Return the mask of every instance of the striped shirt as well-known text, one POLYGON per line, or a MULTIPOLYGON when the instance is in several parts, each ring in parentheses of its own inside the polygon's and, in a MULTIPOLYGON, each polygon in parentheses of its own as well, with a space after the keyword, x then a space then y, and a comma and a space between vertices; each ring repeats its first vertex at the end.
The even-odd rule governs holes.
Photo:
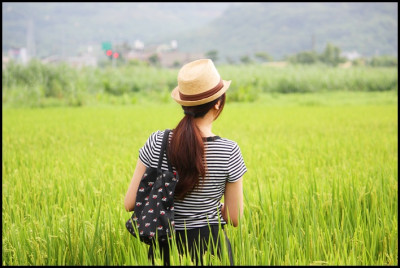
MULTIPOLYGON (((204 141, 205 149, 205 155, 207 167, 207 171, 204 183, 200 183, 200 187, 196 186, 192 191, 187 194, 183 200, 174 199, 175 230, 179 230, 190 229, 207 226, 208 224, 227 224, 221 216, 221 210, 222 205, 220 201, 225 191, 226 182, 234 182, 241 178, 247 170, 239 147, 237 143, 233 141, 215 136, 204 141)), ((157 168, 158 162, 164 131, 156 131, 151 134, 143 147, 139 149, 139 157, 143 164, 147 167, 157 168)), ((162 163, 162 169, 167 171, 168 167, 165 154, 162 163)), ((170 140, 172 135, 171 131, 170 140)))

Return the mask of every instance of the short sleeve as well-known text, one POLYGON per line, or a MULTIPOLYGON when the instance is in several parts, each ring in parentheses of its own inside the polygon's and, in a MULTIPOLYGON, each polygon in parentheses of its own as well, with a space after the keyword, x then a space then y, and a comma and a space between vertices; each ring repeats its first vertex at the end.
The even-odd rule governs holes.
POLYGON ((153 132, 149 137, 144 145, 144 146, 139 149, 139 158, 143 163, 146 167, 150 167, 153 159, 154 157, 154 153, 155 147, 157 140, 157 133, 159 132, 153 132))
POLYGON ((230 155, 228 163, 228 182, 234 182, 241 178, 247 170, 246 166, 243 159, 240 149, 237 143, 235 143, 232 149, 231 155, 230 155))

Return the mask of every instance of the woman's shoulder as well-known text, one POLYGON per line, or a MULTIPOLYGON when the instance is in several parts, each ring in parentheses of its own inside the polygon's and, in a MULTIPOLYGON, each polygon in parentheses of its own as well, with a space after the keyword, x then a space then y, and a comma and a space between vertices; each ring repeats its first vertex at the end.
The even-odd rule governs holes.
POLYGON ((227 144, 228 145, 233 146, 237 144, 237 142, 233 140, 223 137, 219 137, 221 138, 217 139, 218 142, 227 144))
MULTIPOLYGON (((148 140, 149 140, 153 143, 158 144, 156 143, 161 143, 163 138, 163 136, 166 130, 158 130, 154 131, 149 135, 148 140)), ((171 132, 170 135, 171 137, 171 132)))
POLYGON ((166 130, 155 130, 157 131, 153 131, 151 134, 151 136, 155 137, 159 138, 157 137, 162 137, 165 131, 166 130))
POLYGON ((156 141, 162 139, 163 135, 165 131, 166 130, 156 130, 152 132, 151 132, 149 136, 149 139, 156 141))
POLYGON ((219 137, 219 138, 215 140, 215 144, 220 147, 223 147, 232 151, 234 149, 238 147, 239 147, 237 142, 233 140, 223 137, 219 137))

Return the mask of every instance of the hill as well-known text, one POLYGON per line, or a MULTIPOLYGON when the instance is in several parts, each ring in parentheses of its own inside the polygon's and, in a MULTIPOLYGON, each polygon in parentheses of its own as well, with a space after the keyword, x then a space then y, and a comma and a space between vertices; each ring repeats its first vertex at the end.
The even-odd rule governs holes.
POLYGON ((198 3, 160 2, 148 3, 122 2, 116 3, 104 2, 92 3, 88 2, 28 3, 9 2, 2 4, 3 24, 3 52, 14 47, 26 47, 29 42, 33 46, 37 56, 42 57, 55 54, 74 55, 91 45, 100 46, 102 41, 121 42, 125 41, 131 44, 136 40, 141 40, 145 45, 168 43, 172 40, 177 40, 179 50, 187 52, 205 52, 217 49, 221 62, 229 58, 236 60, 245 55, 251 56, 256 52, 263 51, 273 56, 276 60, 297 52, 314 49, 321 52, 328 41, 346 51, 356 51, 365 56, 389 54, 397 56, 398 44, 398 2, 388 3, 371 2, 300 3, 270 2, 248 3, 198 3))
POLYGON ((328 41, 338 46, 344 51, 357 51, 361 54, 367 56, 378 54, 384 54, 397 55, 398 45, 397 41, 398 27, 398 3, 354 3, 338 2, 336 3, 250 3, 230 6, 223 14, 204 27, 189 33, 183 33, 178 40, 181 46, 189 51, 197 50, 202 51, 217 49, 222 58, 226 57, 237 58, 246 54, 250 55, 257 51, 265 51, 277 59, 289 54, 296 53, 301 51, 315 49, 322 52, 328 41))
POLYGON ((55 54, 75 55, 81 49, 89 44, 94 45, 101 45, 102 41, 121 42, 125 41, 131 43, 139 39, 147 45, 163 36, 171 36, 180 31, 189 31, 194 28, 203 26, 221 14, 230 4, 226 3, 185 3, 173 2, 169 3, 155 2, 119 2, 115 3, 107 2, 84 2, 36 3, 2 2, 3 28, 2 34, 3 42, 2 47, 3 51, 14 47, 18 48, 27 46, 27 40, 30 34, 35 44, 36 55, 40 57, 55 54))

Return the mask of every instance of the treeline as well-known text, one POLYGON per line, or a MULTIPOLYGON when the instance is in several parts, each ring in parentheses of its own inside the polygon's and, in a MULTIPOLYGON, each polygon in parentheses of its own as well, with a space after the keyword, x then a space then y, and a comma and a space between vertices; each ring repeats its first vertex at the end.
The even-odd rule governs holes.
MULTIPOLYGON (((388 67, 398 67, 398 60, 396 56, 384 55, 369 57, 356 57, 355 59, 351 60, 346 59, 342 54, 341 48, 330 43, 327 43, 325 49, 320 53, 314 50, 300 52, 292 55, 288 55, 284 57, 284 60, 292 64, 303 64, 307 65, 316 64, 322 64, 335 67, 342 63, 349 62, 354 66, 388 67)), ((231 65, 238 64, 244 64, 248 65, 251 64, 264 63, 273 61, 273 57, 268 53, 264 51, 259 51, 251 55, 246 54, 241 56, 238 62, 229 57, 225 58, 226 62, 231 65)), ((205 53, 205 57, 211 58, 214 62, 218 62, 220 60, 220 56, 218 50, 214 49, 205 53)))
MULTIPOLYGON (((330 43, 328 43, 322 53, 319 53, 314 50, 308 51, 303 51, 299 53, 286 57, 286 60, 292 63, 297 64, 315 64, 322 63, 331 66, 336 66, 347 61, 347 59, 343 56, 340 48, 330 43)), ((393 56, 383 55, 385 56, 376 56, 368 58, 364 57, 360 57, 355 59, 351 61, 353 65, 358 66, 386 67, 398 67, 398 62, 397 57, 393 56)))
MULTIPOLYGON (((177 83, 176 77, 179 69, 165 69, 142 64, 121 66, 116 68, 108 67, 102 68, 86 67, 77 69, 64 64, 55 65, 43 64, 38 61, 31 61, 26 65, 22 65, 11 62, 2 72, 2 103, 17 106, 35 106, 62 105, 80 106, 95 103, 118 103, 133 104, 149 100, 156 102, 171 102, 170 93, 177 83)), ((397 90, 397 68, 377 67, 359 67, 346 69, 329 67, 324 65, 291 65, 281 68, 253 64, 251 65, 219 65, 218 69, 222 77, 227 80, 232 80, 231 87, 227 95, 228 101, 255 101, 261 93, 301 93, 339 90, 356 91, 380 91, 397 90)))

